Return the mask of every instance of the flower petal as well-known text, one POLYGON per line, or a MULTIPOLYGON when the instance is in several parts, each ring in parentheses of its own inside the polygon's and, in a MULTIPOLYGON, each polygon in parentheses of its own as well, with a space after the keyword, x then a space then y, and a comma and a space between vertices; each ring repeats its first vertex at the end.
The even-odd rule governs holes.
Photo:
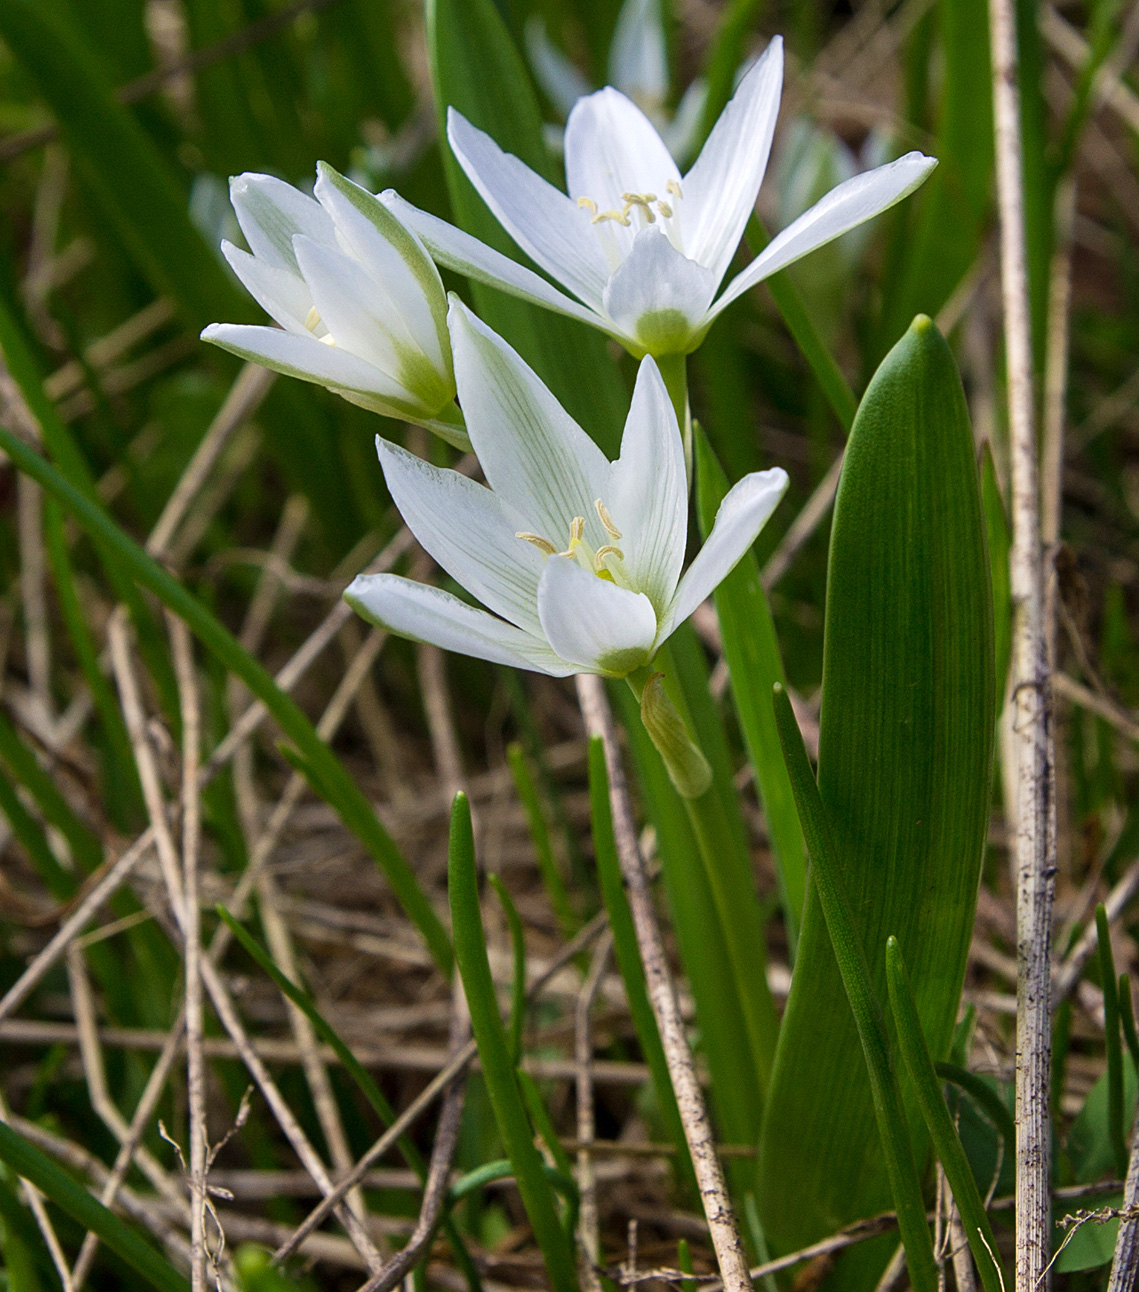
POLYGON ((783 72, 783 45, 778 35, 743 77, 733 97, 719 117, 695 164, 684 178, 681 208, 684 252, 713 272, 717 286, 728 268, 754 206, 768 162, 779 106, 783 72))
POLYGON ((359 575, 344 593, 344 598, 362 618, 401 636, 487 661, 556 676, 567 676, 580 670, 558 658, 546 643, 481 610, 468 605, 444 590, 390 574, 359 575))
POLYGON ((611 466, 599 448, 574 421, 517 353, 453 297, 449 316, 457 382, 467 430, 488 482, 504 503, 523 520, 521 526, 559 547, 568 540, 571 523, 576 516, 585 516, 587 539, 594 548, 606 541, 593 502, 606 494, 611 466))
POLYGON ((245 173, 230 179, 231 201, 241 229, 254 255, 272 265, 298 271, 291 240, 295 234, 302 233, 321 243, 333 245, 335 241, 334 223, 318 202, 287 183, 267 174, 245 173))
POLYGON ((658 644, 666 639, 727 576, 750 547, 782 498, 789 479, 781 468, 748 474, 728 491, 718 510, 712 530, 702 548, 685 573, 662 620, 658 644))
POLYGON ((410 336, 440 372, 450 368, 450 349, 446 326, 446 294, 434 262, 413 231, 406 228, 376 197, 343 176, 326 163, 320 161, 315 192, 319 201, 335 220, 338 235, 390 297, 410 336))
POLYGON ((269 263, 242 250, 227 241, 222 241, 221 249, 232 269, 252 296, 275 321, 289 331, 301 334, 308 332, 306 321, 313 304, 311 294, 299 271, 269 263))
POLYGON ((919 187, 938 161, 915 151, 893 162, 856 176, 840 184, 778 235, 730 284, 711 311, 713 317, 749 288, 800 258, 888 209, 919 187))
POLYGON ((668 93, 668 70, 666 41, 660 0, 626 0, 617 17, 609 52, 609 79, 621 91, 640 103, 663 105, 668 93))
POLYGON ((611 278, 604 295, 604 306, 610 318, 623 335, 641 351, 655 354, 688 352, 698 338, 718 283, 712 272, 681 254, 658 227, 647 227, 638 233, 630 252, 611 278))
POLYGON ((539 275, 449 223, 413 206, 393 190, 386 190, 379 198, 404 225, 417 235, 437 262, 472 279, 596 327, 605 327, 605 321, 596 313, 560 291, 539 275))
POLYGON ((550 39, 544 18, 532 13, 525 23, 524 36, 527 56, 535 77, 543 92, 564 120, 578 99, 589 93, 591 88, 578 69, 550 39))
POLYGON ((578 665, 578 670, 621 677, 649 662, 657 632, 657 618, 648 597, 623 589, 584 570, 574 561, 558 555, 547 558, 538 591, 538 610, 546 637, 556 654, 578 665))
POLYGON ((377 449, 387 485, 399 512, 424 549, 462 586, 491 610, 522 629, 540 635, 542 631, 537 611, 537 590, 544 558, 533 545, 515 537, 520 524, 506 515, 500 500, 488 489, 457 472, 438 468, 377 436, 377 449))
POLYGON ((604 500, 622 537, 609 539, 624 553, 624 569, 631 585, 648 596, 658 614, 663 614, 675 591, 683 563, 687 533, 687 487, 683 443, 673 406, 654 360, 647 358, 641 363, 622 441, 620 457, 611 469, 609 497, 604 500))
POLYGON ((409 391, 367 361, 336 346, 327 345, 311 336, 302 336, 267 326, 211 324, 201 333, 201 338, 243 358, 284 374, 336 389, 343 389, 387 400, 395 408, 416 406, 417 402, 409 391))
POLYGON ((374 279, 361 264, 335 247, 325 246, 301 235, 294 239, 298 261, 313 296, 315 306, 339 348, 359 356, 414 394, 417 401, 430 412, 436 412, 453 397, 454 388, 447 371, 441 372, 419 346, 385 286, 374 279))
MULTIPOLYGON (((572 199, 587 198, 602 211, 622 211, 626 192, 670 200, 668 184, 680 182, 680 172, 653 125, 637 105, 611 86, 579 100, 568 118, 565 135, 567 189, 572 199)), ((630 251, 639 226, 635 218, 626 226, 612 219, 593 224, 589 210, 573 210, 574 221, 599 248, 603 237, 609 244, 610 261, 614 266, 630 251)))
POLYGON ((483 200, 521 249, 590 307, 598 306, 608 273, 599 240, 591 233, 587 219, 571 200, 511 154, 504 153, 488 135, 473 126, 451 107, 448 111, 448 140, 458 161, 483 200))
POLYGON ((704 78, 698 77, 691 82, 681 98, 671 119, 662 132, 662 136, 670 152, 679 164, 685 164, 696 144, 699 129, 708 95, 708 84, 704 78))

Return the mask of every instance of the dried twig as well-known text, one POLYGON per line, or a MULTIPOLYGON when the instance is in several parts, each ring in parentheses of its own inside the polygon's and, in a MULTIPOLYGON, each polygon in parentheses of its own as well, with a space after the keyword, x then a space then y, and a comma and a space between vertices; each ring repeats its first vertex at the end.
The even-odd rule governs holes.
POLYGON ((1013 543, 1011 555, 1011 586, 1014 611, 1012 698, 1017 778, 1013 787, 1018 941, 1016 1212, 1016 1292, 1046 1292, 1050 1238, 1050 1091, 1051 1045, 1050 974, 1051 911, 1055 870, 1055 811, 1042 568, 1031 340, 1025 241, 1022 158, 1015 17, 1012 0, 990 0, 997 183, 1000 216, 1002 285, 1011 448, 1013 543))
POLYGON ((617 852, 628 895, 648 989, 661 1038, 711 1236, 725 1287, 731 1292, 752 1292, 747 1263, 700 1087, 654 909, 651 890, 642 859, 626 781, 617 748, 615 728, 601 679, 593 675, 579 675, 576 679, 578 695, 587 730, 604 741, 617 852))

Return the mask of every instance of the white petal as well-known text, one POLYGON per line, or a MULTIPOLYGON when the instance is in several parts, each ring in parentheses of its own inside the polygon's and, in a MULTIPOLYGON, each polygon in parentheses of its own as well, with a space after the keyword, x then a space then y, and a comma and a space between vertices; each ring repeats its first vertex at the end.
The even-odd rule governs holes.
POLYGON ((437 262, 469 278, 596 327, 605 327, 605 322, 596 313, 560 291, 539 275, 449 223, 413 206, 393 190, 386 190, 379 198, 406 227, 414 231, 437 262))
POLYGON ((609 317, 623 335, 642 351, 657 354, 687 352, 697 341, 718 283, 712 272, 681 254, 658 227, 651 226, 638 233, 631 251, 613 275, 605 292, 604 305, 609 317))
POLYGON ((406 389, 414 392, 419 403, 434 413, 451 399, 455 391, 448 372, 441 372, 419 346, 383 284, 372 278, 361 264, 334 247, 326 247, 300 235, 295 240, 298 261, 313 296, 316 308, 339 348, 361 357, 406 389))
POLYGON ((621 456, 611 469, 609 497, 604 500, 622 537, 610 539, 624 553, 624 568, 631 585, 647 595, 660 615, 672 599, 682 568, 687 536, 687 487, 683 444, 675 412, 655 362, 648 357, 641 363, 621 445, 621 456))
POLYGON ((626 94, 640 102, 662 104, 667 96, 668 88, 667 49, 660 0, 625 0, 616 22, 609 52, 609 74, 611 82, 626 94))
POLYGON ((788 477, 782 469, 776 468, 747 475, 729 490, 718 509, 713 528, 704 545, 682 578, 661 625, 659 642, 663 642, 727 576, 751 546, 787 489, 788 477))
POLYGON ((545 558, 533 545, 517 538, 518 522, 506 516, 500 500, 487 488, 454 471, 437 468, 410 453, 377 437, 377 448, 388 487, 399 512, 422 546, 452 577, 492 611, 528 632, 542 633, 537 611, 537 589, 545 558))
POLYGON ((275 265, 249 254, 227 241, 222 241, 221 249, 232 269, 252 296, 274 320, 290 332, 307 333, 306 321, 313 304, 311 294, 298 270, 275 265))
POLYGON ((800 258, 888 209, 919 187, 938 162, 915 151, 889 164, 855 176, 839 185, 778 235, 730 284, 713 308, 713 317, 749 288, 800 258))
MULTIPOLYGON (((602 211, 621 211, 625 204, 623 194, 629 192, 673 201, 667 189, 670 182, 679 183, 680 173, 654 126, 637 105, 618 91, 609 86, 578 101, 568 119, 565 136, 567 190, 572 198, 586 197, 602 211)), ((611 242, 614 264, 628 254, 639 227, 635 216, 627 228, 613 220, 592 224, 591 211, 576 209, 575 221, 600 248, 599 234, 611 242)))
POLYGON ((295 234, 302 233, 320 242, 332 245, 335 240, 334 223, 318 202, 285 182, 267 174, 246 173, 230 179, 230 196, 239 224, 254 255, 272 265, 298 270, 291 241, 295 234))
POLYGON ((563 118, 568 115, 577 99, 589 93, 591 87, 577 68, 550 39, 544 20, 538 14, 532 14, 525 24, 524 35, 527 55, 536 79, 544 93, 563 118))
POLYGON ((695 145, 708 94, 708 83, 702 78, 696 78, 689 85, 682 97, 671 120, 663 131, 662 136, 671 154, 682 164, 689 158, 695 145))
POLYGON ((339 236, 378 283, 382 284, 418 347, 424 351, 441 372, 450 368, 450 350, 446 327, 446 294, 434 262, 413 232, 407 228, 375 197, 321 161, 315 191, 318 200, 334 218, 339 236))
POLYGON ((578 670, 624 676, 650 660, 657 631, 657 617, 647 596, 623 589, 584 570, 575 561, 559 556, 548 557, 539 586, 538 605, 542 625, 551 647, 561 657, 580 666, 578 670))
POLYGON ((590 230, 587 216, 569 199, 514 156, 503 152, 489 136, 473 126, 452 108, 448 110, 448 139, 455 155, 474 187, 515 242, 539 265, 590 306, 597 307, 608 274, 600 243, 590 230))
POLYGON ((594 548, 607 541, 595 511, 594 500, 605 497, 611 466, 599 448, 574 421, 517 353, 453 297, 449 318, 460 402, 471 441, 489 484, 508 507, 522 519, 520 527, 538 535, 560 548, 568 542, 570 526, 575 516, 585 516, 587 539, 594 548))
POLYGON ((327 345, 311 336, 303 336, 266 326, 211 324, 201 334, 202 339, 249 360, 284 374, 336 389, 343 389, 379 397, 390 402, 393 408, 416 408, 419 402, 405 388, 368 362, 336 346, 327 345))
POLYGON ((344 593, 345 600, 366 620, 404 637, 433 644, 447 650, 496 663, 557 676, 567 676, 579 670, 557 657, 546 643, 477 608, 468 605, 444 590, 390 574, 359 575, 344 593))
POLYGON ((684 178, 682 203, 684 248, 687 254, 713 271, 717 286, 728 268, 754 206, 767 164, 778 113, 783 72, 783 41, 777 36, 771 42, 760 59, 751 67, 717 121, 695 164, 684 178))

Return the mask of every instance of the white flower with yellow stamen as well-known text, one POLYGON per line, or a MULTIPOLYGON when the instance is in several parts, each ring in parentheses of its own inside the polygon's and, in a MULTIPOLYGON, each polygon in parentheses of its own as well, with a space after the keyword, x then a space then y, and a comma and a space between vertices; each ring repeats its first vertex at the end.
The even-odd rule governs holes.
POLYGON ((579 99, 569 117, 565 137, 567 193, 553 187, 452 109, 448 114, 448 137, 452 150, 475 188, 522 251, 572 294, 572 298, 536 273, 388 192, 381 199, 418 234, 439 263, 602 329, 638 356, 684 354, 696 349, 717 315, 747 289, 819 247, 889 208, 920 185, 936 162, 916 151, 838 186, 784 230, 716 297, 755 203, 770 153, 782 82, 782 42, 777 37, 742 79, 694 164, 683 177, 652 123, 632 101, 611 87, 579 99))
POLYGON ((320 162, 314 199, 271 175, 245 174, 231 180, 231 200, 252 254, 223 242, 226 259, 252 295, 280 327, 212 324, 202 332, 203 339, 271 369, 328 387, 352 402, 386 415, 424 425, 460 448, 469 446, 458 409, 446 319, 447 299, 436 267, 420 241, 377 198, 320 162))
POLYGON ((380 439, 377 446, 389 490, 408 527, 438 564, 487 608, 481 610, 438 588, 389 574, 358 576, 344 596, 363 617, 400 635, 487 660, 558 676, 584 672, 624 678, 645 668, 668 637, 716 587, 749 548, 785 491, 788 476, 779 468, 746 476, 725 497, 708 540, 682 577, 688 510, 683 448, 676 416, 655 362, 642 361, 617 461, 611 463, 512 349, 453 298, 449 318, 458 387, 471 441, 490 488, 453 471, 440 469, 380 439))

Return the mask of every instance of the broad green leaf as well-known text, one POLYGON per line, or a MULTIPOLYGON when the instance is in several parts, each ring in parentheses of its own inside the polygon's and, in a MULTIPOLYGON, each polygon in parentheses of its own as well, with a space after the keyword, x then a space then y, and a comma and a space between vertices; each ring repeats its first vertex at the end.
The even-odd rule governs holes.
POLYGON ((0 1159, 18 1175, 30 1182, 85 1229, 94 1233, 114 1252, 161 1292, 190 1292, 190 1281, 172 1266, 158 1251, 108 1209, 37 1148, 5 1123, 0 1122, 0 1159))
POLYGON ((863 1056, 879 1139, 911 1281, 916 1292, 932 1292, 939 1282, 922 1193, 891 1054, 885 1016, 875 987, 844 879, 842 853, 828 811, 824 806, 786 690, 778 683, 774 689, 775 720, 803 831, 812 858, 813 895, 824 918, 826 932, 863 1056))
POLYGON ((466 796, 460 793, 455 798, 451 819, 448 882, 456 962, 463 983, 485 1082, 495 1117, 537 1243, 542 1252, 554 1292, 579 1292, 572 1247, 557 1215, 552 1188, 541 1157, 536 1148, 511 1059, 490 970, 479 902, 478 875, 469 805, 466 796))
MULTIPOLYGON (((755 556, 749 552, 716 590, 714 595, 734 701, 751 763, 756 775, 780 882, 784 917, 792 952, 796 945, 806 892, 806 856, 791 788, 780 750, 770 698, 773 685, 786 681, 777 636, 755 556)), ((696 508, 701 532, 706 538, 729 483, 702 430, 696 434, 696 508)))
MULTIPOLYGON (((455 221, 468 232, 503 253, 518 258, 521 254, 466 178, 446 143, 446 109, 450 105, 554 185, 562 183, 544 145, 541 119, 529 75, 492 0, 426 0, 428 45, 440 124, 441 147, 455 221)), ((569 411, 611 457, 616 455, 628 399, 602 336, 589 328, 475 283, 472 292, 480 316, 521 354, 569 411)))
POLYGON ((197 598, 139 547, 92 501, 7 428, 0 425, 0 444, 18 468, 39 482, 98 543, 102 543, 129 576, 156 595, 168 609, 181 617, 224 666, 233 672, 265 706, 297 747, 297 759, 314 785, 374 856, 444 973, 450 973, 452 955, 445 929, 409 865, 377 817, 373 807, 294 701, 197 598))
POLYGON ((122 240, 157 292, 172 297, 190 324, 199 327, 219 319, 235 320, 252 318, 252 306, 236 288, 189 218, 185 194, 152 142, 117 99, 89 47, 66 24, 34 0, 6 0, 0 7, 0 35, 37 85, 52 110, 87 185, 116 228, 122 240))
MULTIPOLYGON (((934 1060, 944 1057, 950 1042, 973 922, 987 822, 994 716, 991 591, 977 469, 965 399, 950 350, 929 319, 920 316, 882 363, 863 399, 849 442, 835 507, 828 572, 818 786, 836 836, 842 876, 880 1000, 885 994, 884 940, 893 932, 910 967, 919 1017, 934 1060)), ((857 1035, 814 887, 810 883, 796 966, 765 1112, 757 1194, 765 1230, 775 1252, 792 1250, 890 1204, 890 1193, 857 1035)), ((910 1107, 911 1126, 920 1127, 916 1109, 910 1107)))

